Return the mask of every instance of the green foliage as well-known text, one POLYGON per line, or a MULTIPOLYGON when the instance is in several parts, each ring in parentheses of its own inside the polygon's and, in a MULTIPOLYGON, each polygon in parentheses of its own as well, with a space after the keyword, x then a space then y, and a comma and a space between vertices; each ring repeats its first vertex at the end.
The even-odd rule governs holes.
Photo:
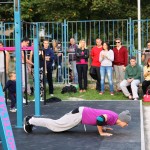
MULTIPOLYGON (((43 22, 50 21, 63 21, 64 19, 71 20, 94 20, 113 19, 128 19, 130 16, 133 20, 137 18, 137 1, 135 0, 82 0, 60 0, 62 1, 56 0, 21 0, 21 14, 22 20, 29 21, 45 21, 43 22)), ((13 4, 0 4, 1 9, 0 10, 0 20, 11 21, 13 21, 14 16, 13 11, 14 11, 13 4)), ((141 10, 142 18, 144 19, 149 17, 150 13, 149 8, 150 8, 150 4, 148 0, 144 0, 142 1, 141 2, 141 10)))

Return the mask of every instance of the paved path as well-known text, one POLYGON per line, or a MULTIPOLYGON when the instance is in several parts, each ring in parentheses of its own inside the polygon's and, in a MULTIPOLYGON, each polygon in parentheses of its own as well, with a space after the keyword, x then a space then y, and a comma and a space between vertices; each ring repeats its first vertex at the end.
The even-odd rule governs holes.
POLYGON ((144 131, 145 137, 145 150, 150 150, 150 106, 143 106, 143 110, 144 120, 144 130, 145 132, 144 131))

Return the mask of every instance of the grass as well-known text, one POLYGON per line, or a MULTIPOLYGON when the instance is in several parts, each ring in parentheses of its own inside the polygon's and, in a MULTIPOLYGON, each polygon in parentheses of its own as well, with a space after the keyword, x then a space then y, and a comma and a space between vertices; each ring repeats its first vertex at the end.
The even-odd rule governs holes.
MULTIPOLYGON (((94 89, 90 89, 90 88, 86 91, 88 92, 83 93, 79 93, 79 91, 78 91, 75 93, 69 93, 61 94, 62 87, 55 87, 54 90, 55 88, 54 92, 54 96, 59 98, 63 100, 127 100, 127 98, 121 93, 114 93, 114 96, 111 96, 109 91, 106 91, 103 95, 99 95, 99 93, 94 89)), ((49 98, 50 98, 50 94, 49 96, 48 91, 47 89, 46 97, 49 98)), ((33 96, 29 96, 30 101, 31 100, 35 98, 33 96)))
MULTIPOLYGON (((99 93, 94 89, 88 88, 87 92, 83 93, 79 93, 79 91, 76 92, 78 93, 69 93, 61 94, 62 86, 60 87, 56 86, 56 88, 54 85, 54 96, 60 98, 62 100, 75 100, 73 101, 82 100, 129 100, 122 94, 124 93, 119 93, 115 92, 114 95, 115 96, 111 96, 109 91, 107 89, 106 91, 103 95, 99 95, 99 93)), ((143 102, 143 105, 146 106, 150 106, 150 102, 143 102)), ((46 97, 47 99, 51 97, 50 96, 48 93, 48 90, 47 88, 46 97)), ((34 98, 34 96, 28 96, 29 101, 30 100, 33 100, 34 98)))

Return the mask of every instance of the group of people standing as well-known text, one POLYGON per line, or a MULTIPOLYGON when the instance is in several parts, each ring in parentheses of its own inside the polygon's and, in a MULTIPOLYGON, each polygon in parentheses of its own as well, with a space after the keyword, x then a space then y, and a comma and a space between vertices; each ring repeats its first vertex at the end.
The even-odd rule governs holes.
POLYGON ((103 95, 105 90, 105 79, 106 75, 108 76, 108 80, 110 89, 110 94, 113 95, 114 95, 113 74, 113 68, 114 68, 116 75, 117 91, 121 91, 120 82, 123 81, 125 73, 125 69, 128 64, 128 50, 123 46, 122 45, 120 37, 115 40, 117 46, 112 49, 111 50, 110 46, 108 42, 101 42, 103 41, 99 38, 97 38, 96 41, 96 46, 95 46, 91 49, 90 56, 92 61, 90 71, 91 69, 93 73, 94 71, 94 76, 96 76, 97 83, 96 84, 96 90, 98 90, 100 95, 103 95))
POLYGON ((142 82, 142 86, 143 94, 145 97, 149 84, 150 86, 150 41, 147 41, 147 46, 142 53, 142 62, 143 62, 145 66, 144 67, 143 75, 141 74, 142 70, 141 66, 137 65, 136 57, 131 57, 128 65, 128 51, 126 47, 122 46, 122 42, 120 38, 116 38, 115 41, 116 45, 111 51, 109 44, 106 42, 102 43, 101 39, 96 39, 96 46, 92 48, 91 52, 91 56, 92 60, 91 67, 95 69, 96 77, 97 75, 97 81, 96 88, 99 92, 100 90, 100 95, 104 94, 104 83, 106 74, 107 73, 110 90, 110 94, 114 96, 113 76, 113 71, 114 69, 116 80, 116 92, 123 92, 124 95, 130 99, 138 100, 139 97, 138 92, 138 88, 139 84, 141 81, 141 76, 144 76, 144 81, 142 82))
MULTIPOLYGON (((116 38, 115 41, 116 45, 112 50, 108 42, 104 42, 99 38, 96 39, 96 45, 89 51, 86 45, 86 40, 80 40, 78 46, 75 42, 75 38, 70 38, 70 45, 67 51, 68 53, 69 63, 71 64, 73 75, 73 81, 75 84, 79 84, 79 92, 81 93, 87 91, 88 81, 88 70, 89 58, 91 58, 91 65, 90 69, 94 74, 94 79, 97 80, 96 85, 96 89, 102 96, 105 92, 105 78, 107 75, 109 84, 110 91, 110 95, 114 95, 114 91, 121 92, 130 99, 138 100, 139 97, 138 92, 138 86, 141 81, 141 67, 138 65, 135 57, 131 57, 128 65, 128 50, 123 46, 120 38, 116 38), (113 72, 115 72, 116 80, 116 89, 114 89, 113 76, 113 72), (128 86, 130 86, 130 91, 128 87, 128 86)), ((46 70, 47 80, 49 87, 49 93, 52 97, 54 93, 53 80, 52 74, 53 72, 53 65, 57 54, 57 59, 59 58, 58 64, 58 68, 62 68, 62 60, 63 54, 56 45, 56 41, 52 41, 53 43, 51 48, 49 45, 49 40, 44 38, 43 42, 43 46, 41 50, 39 50, 39 59, 40 65, 39 63, 40 85, 40 92, 41 90, 40 96, 43 97, 43 78, 42 74, 44 69, 46 70)), ((143 95, 146 96, 147 89, 150 84, 150 41, 147 41, 147 46, 142 53, 142 60, 144 64, 144 72, 143 74, 144 80, 142 83, 143 95)), ((24 60, 26 60, 27 66, 28 67, 27 71, 34 67, 33 51, 30 52, 30 57, 25 56, 25 52, 22 52, 22 74, 23 82, 22 80, 23 88, 24 93, 25 83, 24 70, 25 64, 24 60), (26 59, 23 58, 26 57, 26 59)), ((8 87, 8 84, 4 85, 4 71, 5 69, 1 62, 0 69, 0 81, 5 91, 8 87)), ((28 38, 23 38, 21 45, 23 47, 27 47, 30 42, 28 38)), ((5 51, 6 55, 6 71, 8 74, 9 58, 9 53, 5 51)), ((9 84, 15 82, 15 74, 10 71, 9 78, 13 77, 12 82, 9 82, 9 84)), ((4 56, 3 51, 0 51, 0 57, 2 62, 4 62, 4 56)), ((14 93, 13 94, 14 98, 16 92, 13 90, 16 88, 12 88, 14 93)), ((0 47, 3 47, 3 43, 0 41, 0 47)), ((14 107, 14 99, 13 101, 12 108, 14 107)))

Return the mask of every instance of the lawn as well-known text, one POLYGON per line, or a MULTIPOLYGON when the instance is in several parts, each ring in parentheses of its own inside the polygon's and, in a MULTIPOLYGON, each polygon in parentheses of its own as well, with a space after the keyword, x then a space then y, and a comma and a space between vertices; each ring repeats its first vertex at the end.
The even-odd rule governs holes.
MULTIPOLYGON (((61 87, 57 86, 54 86, 54 96, 60 98, 62 100, 70 100, 74 101, 83 100, 128 100, 128 98, 127 98, 122 94, 124 93, 119 93, 115 92, 114 95, 115 96, 111 96, 109 91, 107 89, 106 91, 103 95, 99 95, 99 94, 95 89, 89 88, 88 88, 87 92, 83 93, 79 93, 79 91, 76 92, 78 93, 69 93, 61 94, 62 86, 61 87)), ((143 105, 148 106, 150 106, 150 102, 143 102, 143 105)), ((47 88, 46 99, 50 98, 50 95, 48 94, 48 90, 47 88)), ((34 96, 28 96, 29 101, 34 99, 34 96)), ((140 100, 142 99, 141 97, 140 100)))
MULTIPOLYGON (((61 94, 62 87, 55 87, 54 85, 54 96, 59 98, 63 100, 127 100, 127 98, 121 93, 114 93, 114 96, 111 96, 109 91, 106 91, 103 95, 99 95, 99 93, 94 89, 88 88, 87 92, 83 93, 79 93, 79 91, 75 92, 77 93, 71 93, 73 92, 69 93, 61 94)), ((50 95, 48 93, 48 88, 47 90, 46 97, 49 98, 50 98, 50 95)), ((33 96, 29 96, 30 101, 31 100, 35 98, 33 96)))

